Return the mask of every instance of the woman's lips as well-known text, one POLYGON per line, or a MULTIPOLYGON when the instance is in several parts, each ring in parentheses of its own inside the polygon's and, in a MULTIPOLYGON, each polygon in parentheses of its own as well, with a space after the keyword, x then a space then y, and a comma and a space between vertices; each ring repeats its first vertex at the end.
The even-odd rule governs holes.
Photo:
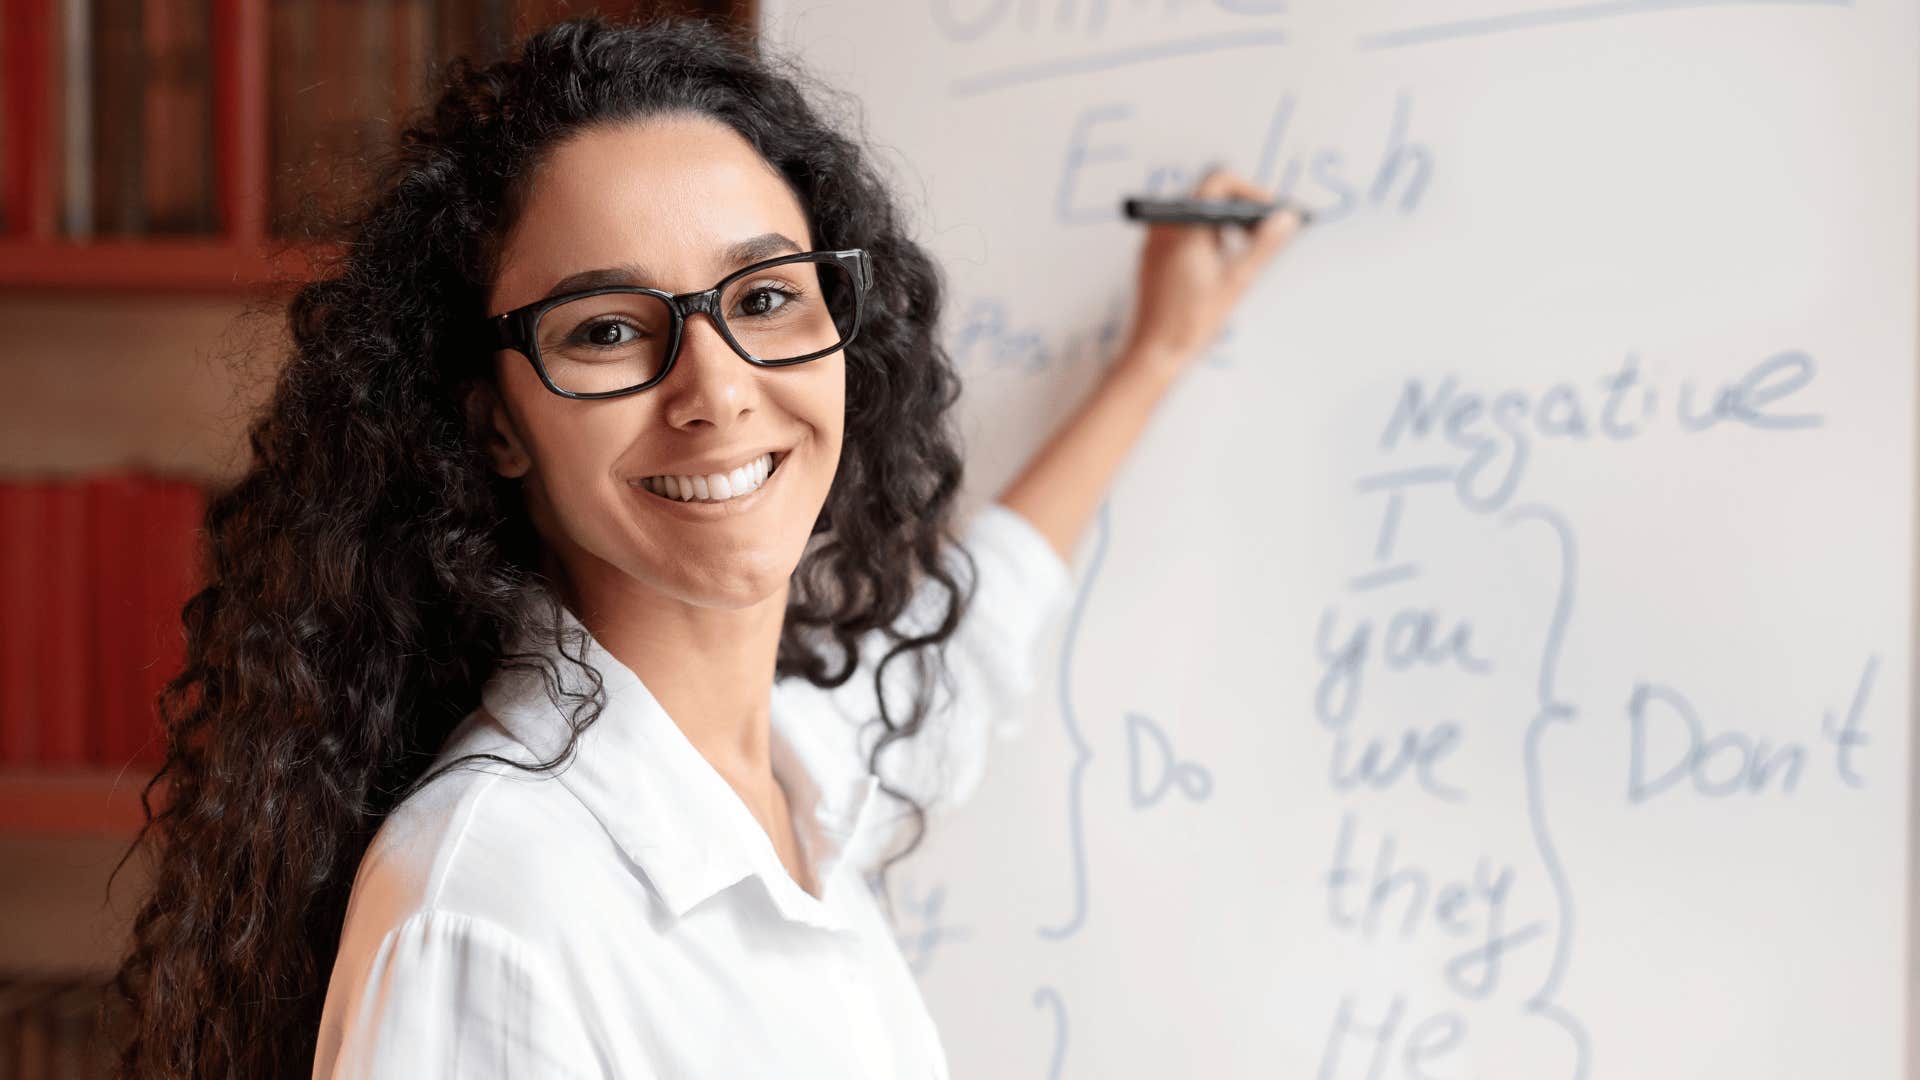
POLYGON ((774 453, 767 478, 751 492, 743 496, 734 496, 723 500, 677 499, 649 488, 641 479, 627 480, 629 486, 669 507, 676 507, 703 516, 710 516, 713 511, 739 513, 751 510, 764 500, 764 493, 771 488, 782 471, 782 466, 789 454, 788 450, 774 453), (710 513, 701 515, 702 510, 710 513))

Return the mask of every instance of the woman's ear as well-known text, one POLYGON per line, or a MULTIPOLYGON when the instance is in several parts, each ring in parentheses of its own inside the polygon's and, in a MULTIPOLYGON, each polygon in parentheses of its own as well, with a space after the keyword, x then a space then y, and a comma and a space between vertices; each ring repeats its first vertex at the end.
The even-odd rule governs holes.
POLYGON ((495 472, 504 477, 520 478, 531 468, 531 459, 503 400, 492 382, 479 382, 469 392, 466 405, 472 426, 481 433, 495 472))

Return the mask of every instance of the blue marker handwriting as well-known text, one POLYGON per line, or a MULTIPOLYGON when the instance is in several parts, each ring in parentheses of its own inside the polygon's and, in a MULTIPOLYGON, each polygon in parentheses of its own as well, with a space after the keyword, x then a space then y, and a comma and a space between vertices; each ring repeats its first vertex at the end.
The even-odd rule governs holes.
MULTIPOLYGON (((1368 149, 1357 176, 1340 147, 1294 148, 1286 142, 1299 104, 1292 94, 1283 94, 1269 114, 1251 174, 1254 183, 1273 189, 1277 199, 1298 203, 1313 212, 1315 230, 1368 210, 1386 210, 1405 215, 1416 210, 1432 180, 1436 157, 1431 148, 1409 139, 1413 97, 1402 91, 1379 147, 1368 149)), ((1128 102, 1112 101, 1085 107, 1075 117, 1067 136, 1055 201, 1055 216, 1061 225, 1107 225, 1120 217, 1122 197, 1137 194, 1165 196, 1188 192, 1204 168, 1181 158, 1154 160, 1136 152, 1133 140, 1159 142, 1150 123, 1128 102)))
POLYGON ((1391 451, 1435 436, 1466 455, 1455 479, 1459 496, 1470 509, 1493 509, 1505 504, 1521 482, 1534 440, 1623 441, 1640 437, 1664 419, 1685 434, 1703 433, 1723 424, 1777 432, 1805 430, 1822 424, 1819 413, 1791 411, 1790 397, 1807 387, 1816 376, 1816 361, 1805 351, 1790 348, 1770 354, 1707 394, 1689 377, 1672 389, 1642 379, 1636 355, 1630 353, 1619 368, 1588 383, 1562 380, 1536 392, 1516 388, 1485 391, 1469 389, 1451 374, 1431 385, 1421 377, 1408 378, 1378 441, 1382 450, 1391 451))

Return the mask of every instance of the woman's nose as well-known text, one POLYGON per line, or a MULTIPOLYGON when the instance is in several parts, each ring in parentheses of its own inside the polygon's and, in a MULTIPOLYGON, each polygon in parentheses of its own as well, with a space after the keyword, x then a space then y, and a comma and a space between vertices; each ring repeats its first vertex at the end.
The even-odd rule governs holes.
POLYGON ((735 352, 723 334, 716 317, 702 312, 688 314, 683 324, 678 363, 683 364, 696 359, 705 367, 716 367, 729 372, 736 368, 747 368, 747 362, 735 352))
POLYGON ((688 316, 683 326, 679 352, 672 371, 659 389, 666 390, 673 421, 682 425, 700 418, 721 424, 751 407, 755 372, 753 366, 733 350, 712 318, 701 312, 688 316))

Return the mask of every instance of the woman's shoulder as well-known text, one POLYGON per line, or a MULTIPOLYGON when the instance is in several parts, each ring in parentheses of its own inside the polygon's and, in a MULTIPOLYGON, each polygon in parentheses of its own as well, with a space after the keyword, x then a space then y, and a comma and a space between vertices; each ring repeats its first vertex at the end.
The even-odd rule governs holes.
POLYGON ((556 777, 558 770, 532 771, 508 762, 534 762, 533 756, 480 708, 458 726, 427 771, 434 777, 411 794, 385 818, 362 857, 351 891, 346 929, 381 936, 418 914, 437 911, 479 919, 510 930, 551 925, 554 902, 586 885, 579 878, 609 864, 612 845, 599 823, 556 777))

